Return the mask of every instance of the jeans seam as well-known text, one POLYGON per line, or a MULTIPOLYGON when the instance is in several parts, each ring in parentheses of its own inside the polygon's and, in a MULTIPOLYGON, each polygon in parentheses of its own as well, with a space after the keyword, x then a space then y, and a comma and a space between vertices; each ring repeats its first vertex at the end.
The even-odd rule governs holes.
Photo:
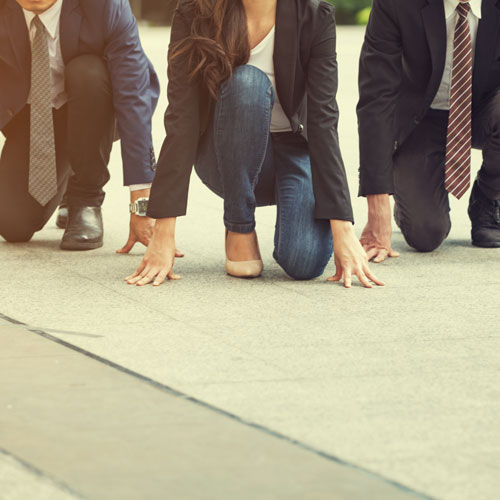
POLYGON ((276 176, 276 195, 278 218, 279 227, 277 232, 278 234, 278 243, 276 247, 276 259, 279 263, 281 251, 281 245, 282 239, 281 234, 283 226, 282 216, 281 203, 280 188, 279 190, 278 176, 276 176))
MULTIPOLYGON (((226 94, 224 91, 227 85, 223 85, 221 89, 220 96, 219 104, 216 109, 218 108, 218 112, 216 112, 215 120, 214 135, 214 148, 216 159, 216 164, 219 175, 221 179, 225 179, 220 169, 221 162, 219 149, 217 146, 218 142, 217 139, 222 135, 220 132, 220 126, 219 126, 221 118, 224 114, 225 109, 224 106, 224 97, 226 94)), ((225 187, 223 182, 222 184, 222 195, 223 201, 225 204, 225 187)), ((224 221, 225 223, 225 216, 224 221)))
POLYGON ((254 190, 257 184, 258 178, 265 160, 269 145, 270 135, 270 123, 272 114, 272 110, 274 105, 272 98, 272 87, 273 86, 269 85, 266 94, 267 101, 266 112, 266 118, 265 122, 267 126, 267 134, 265 140, 265 146, 263 150, 257 171, 257 174, 252 182, 252 190, 254 190))

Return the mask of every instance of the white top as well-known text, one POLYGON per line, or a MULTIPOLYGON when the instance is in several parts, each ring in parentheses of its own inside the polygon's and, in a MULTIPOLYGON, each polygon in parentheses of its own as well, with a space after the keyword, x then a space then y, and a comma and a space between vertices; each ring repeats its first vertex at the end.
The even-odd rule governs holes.
MULTIPOLYGON (((450 91, 452 75, 453 61, 454 37, 456 25, 458 21, 459 16, 456 10, 459 3, 462 3, 458 0, 444 0, 447 34, 447 46, 446 61, 442 80, 438 91, 431 106, 433 109, 446 110, 450 110, 450 91)), ((482 0, 469 0, 471 9, 468 15, 468 20, 470 28, 473 53, 474 58, 479 21, 481 18, 481 10, 482 0)))
POLYGON ((273 58, 274 54, 275 36, 275 25, 269 33, 255 48, 251 50, 250 58, 247 64, 256 67, 265 73, 269 78, 273 86, 275 95, 274 105, 272 113, 271 124, 271 132, 281 132, 292 131, 291 125, 282 108, 276 89, 276 84, 274 62, 273 58))
MULTIPOLYGON (((55 109, 62 107, 67 101, 67 96, 65 92, 65 86, 64 63, 60 43, 60 32, 59 28, 60 22, 60 18, 63 0, 57 0, 50 8, 38 16, 45 28, 47 35, 52 84, 52 104, 55 109)), ((36 32, 36 28, 32 21, 36 15, 33 12, 23 9, 25 18, 29 33, 31 43, 33 42, 36 32)), ((30 104, 30 95, 28 102, 30 104)))
MULTIPOLYGON (((60 21, 62 6, 64 0, 58 0, 48 9, 38 16, 46 29, 47 35, 51 72, 52 88, 52 104, 55 109, 58 109, 68 102, 68 98, 65 89, 65 67, 60 42, 60 21)), ((33 42, 36 32, 36 28, 32 22, 35 16, 33 12, 23 9, 25 18, 29 33, 31 43, 33 42)), ((151 188, 151 183, 146 184, 134 185, 129 186, 131 191, 142 189, 151 188)), ((30 104, 31 100, 31 95, 26 103, 30 104)))

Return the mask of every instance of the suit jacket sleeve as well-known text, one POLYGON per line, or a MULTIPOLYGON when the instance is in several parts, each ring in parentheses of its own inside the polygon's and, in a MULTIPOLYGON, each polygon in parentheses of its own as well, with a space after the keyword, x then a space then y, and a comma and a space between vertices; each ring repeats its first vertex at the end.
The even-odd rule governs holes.
POLYGON ((390 194, 394 193, 393 170, 393 155, 397 146, 395 142, 396 136, 395 123, 396 107, 402 75, 402 43, 396 15, 395 0, 374 0, 371 14, 360 59, 359 78, 359 86, 360 98, 357 109, 360 146, 360 196, 372 194, 390 194))
MULTIPOLYGON (((156 175, 152 188, 148 208, 148 216, 155 218, 178 217, 186 214, 190 178, 198 147, 200 132, 200 84, 198 79, 191 80, 187 74, 188 68, 187 55, 181 55, 169 64, 168 71, 168 87, 167 91, 169 104, 164 119, 166 135, 159 157, 156 175)), ((171 33, 170 47, 188 37, 190 33, 190 26, 179 6, 174 16, 171 33)))
POLYGON ((125 185, 153 182, 155 166, 151 129, 151 120, 157 103, 159 92, 159 85, 157 77, 141 46, 135 19, 131 11, 128 0, 108 1, 107 24, 105 55, 111 77, 114 107, 121 143, 125 185))
POLYGON ((353 215, 347 178, 340 150, 337 127, 338 127, 339 112, 336 100, 336 94, 338 85, 337 62, 335 49, 336 37, 335 21, 332 7, 325 3, 321 3, 319 7, 319 22, 312 45, 307 75, 307 97, 308 121, 307 125, 314 193, 316 202, 315 217, 319 219, 334 219, 345 220, 353 222, 353 215))

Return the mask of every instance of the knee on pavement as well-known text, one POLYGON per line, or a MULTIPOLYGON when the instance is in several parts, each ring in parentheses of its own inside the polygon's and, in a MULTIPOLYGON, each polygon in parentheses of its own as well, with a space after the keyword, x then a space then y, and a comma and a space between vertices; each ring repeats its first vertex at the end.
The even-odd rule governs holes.
POLYGON ((413 248, 419 252, 431 252, 439 248, 450 232, 451 224, 449 218, 437 219, 430 219, 426 221, 421 221, 416 223, 412 223, 410 229, 402 229, 403 235, 407 243, 413 248))
POLYGON ((320 241, 311 247, 305 240, 295 242, 284 249, 280 249, 279 253, 275 250, 274 258, 283 270, 292 278, 296 280, 311 280, 322 275, 332 255, 332 247, 328 247, 320 241))

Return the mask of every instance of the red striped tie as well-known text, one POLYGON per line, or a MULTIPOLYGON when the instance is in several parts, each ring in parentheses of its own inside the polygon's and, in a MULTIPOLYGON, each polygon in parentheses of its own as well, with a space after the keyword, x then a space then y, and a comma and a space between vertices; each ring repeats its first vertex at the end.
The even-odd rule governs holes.
POLYGON ((459 200, 470 186, 471 148, 471 123, 472 101, 472 77, 473 63, 472 44, 469 24, 467 18, 470 8, 469 2, 458 4, 457 11, 459 16, 455 31, 453 57, 453 64, 450 97, 450 107, 447 137, 445 172, 445 188, 459 200))

